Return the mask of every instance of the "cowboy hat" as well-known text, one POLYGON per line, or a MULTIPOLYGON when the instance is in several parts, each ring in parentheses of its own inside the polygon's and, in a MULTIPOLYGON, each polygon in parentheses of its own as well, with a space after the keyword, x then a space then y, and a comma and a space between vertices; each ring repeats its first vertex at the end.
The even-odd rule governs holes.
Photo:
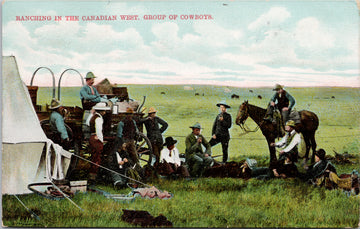
POLYGON ((89 79, 96 78, 96 77, 92 72, 88 72, 86 75, 85 79, 89 79))
POLYGON ((150 107, 148 111, 148 114, 157 112, 157 111, 154 107, 150 107))
POLYGON ((326 159, 325 158, 326 153, 324 149, 320 148, 322 149, 317 150, 315 153, 316 157, 317 156, 322 160, 326 159))
POLYGON ((60 107, 61 106, 61 102, 54 98, 53 98, 49 107, 49 109, 55 109, 60 107))
POLYGON ((254 169, 257 165, 257 161, 254 159, 252 159, 246 158, 246 162, 248 166, 250 169, 254 169))
POLYGON ((169 146, 173 145, 177 143, 177 140, 175 140, 171 137, 166 137, 165 140, 165 144, 164 142, 163 146, 169 146))
POLYGON ((295 127, 296 126, 294 121, 292 120, 290 120, 286 122, 286 126, 295 127))
POLYGON ((227 108, 232 108, 224 102, 219 102, 221 103, 217 103, 216 106, 220 107, 222 105, 226 107, 227 108))
POLYGON ((279 84, 276 84, 274 88, 273 87, 273 91, 277 91, 284 88, 283 87, 283 86, 279 84))
POLYGON ((129 107, 126 109, 126 113, 134 113, 134 112, 133 108, 129 107))
POLYGON ((198 123, 196 123, 192 126, 188 127, 190 128, 194 128, 193 129, 197 128, 198 129, 202 129, 200 123, 196 122, 198 123))
POLYGON ((94 107, 93 105, 92 109, 97 110, 103 110, 105 111, 110 110, 112 109, 108 106, 107 106, 105 102, 99 102, 101 103, 97 103, 94 107))

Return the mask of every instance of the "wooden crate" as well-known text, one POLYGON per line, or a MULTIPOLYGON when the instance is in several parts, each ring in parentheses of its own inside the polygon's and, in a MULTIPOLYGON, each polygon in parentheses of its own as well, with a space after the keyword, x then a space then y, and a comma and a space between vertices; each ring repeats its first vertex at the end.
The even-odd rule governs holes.
POLYGON ((75 192, 79 191, 77 192, 86 192, 87 190, 87 180, 82 180, 78 181, 70 181, 70 185, 71 191, 75 192))

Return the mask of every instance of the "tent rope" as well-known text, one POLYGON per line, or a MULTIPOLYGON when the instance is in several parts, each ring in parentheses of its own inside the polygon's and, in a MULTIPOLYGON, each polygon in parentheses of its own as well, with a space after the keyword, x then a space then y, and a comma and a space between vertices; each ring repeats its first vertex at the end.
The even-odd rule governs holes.
POLYGON ((133 181, 150 188, 151 186, 142 182, 127 176, 123 174, 122 174, 110 169, 95 163, 80 156, 73 153, 72 155, 77 157, 83 160, 99 167, 109 171, 111 172, 119 175, 133 181))

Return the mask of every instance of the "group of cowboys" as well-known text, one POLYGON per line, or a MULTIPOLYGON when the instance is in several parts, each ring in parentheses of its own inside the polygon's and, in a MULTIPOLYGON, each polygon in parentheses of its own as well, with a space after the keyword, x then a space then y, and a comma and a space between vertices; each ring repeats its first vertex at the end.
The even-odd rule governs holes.
MULTIPOLYGON (((226 110, 231 107, 223 102, 216 104, 219 108, 219 113, 216 117, 212 129, 212 135, 209 141, 201 134, 201 123, 196 123, 189 127, 193 130, 186 138, 185 142, 186 148, 185 153, 186 163, 182 163, 179 151, 176 147, 177 140, 170 136, 165 138, 164 143, 162 134, 168 127, 168 123, 156 115, 157 111, 153 106, 149 108, 147 117, 139 119, 140 125, 144 124, 149 138, 155 159, 154 165, 163 173, 169 175, 175 175, 186 178, 203 176, 204 172, 215 164, 222 165, 228 161, 228 149, 230 137, 229 130, 232 124, 232 117, 226 110), (211 147, 221 142, 223 155, 222 162, 216 162, 211 155, 211 147)), ((298 149, 301 139, 300 134, 296 132, 294 120, 288 120, 291 111, 295 104, 295 99, 280 85, 276 84, 274 91, 276 91, 270 101, 264 121, 274 122, 273 115, 275 110, 280 110, 287 134, 279 141, 270 145, 281 149, 278 160, 270 163, 270 167, 262 168, 255 167, 253 159, 247 159, 241 167, 243 171, 250 171, 250 177, 255 177, 262 179, 277 177, 299 177, 304 180, 314 182, 325 174, 336 180, 336 169, 325 157, 325 150, 320 149, 315 152, 315 163, 308 168, 306 173, 299 173, 295 164, 298 159, 298 149)), ((115 186, 122 187, 126 185, 127 179, 117 173, 136 179, 140 179, 144 176, 144 172, 139 163, 139 157, 136 151, 134 140, 139 130, 135 121, 131 115, 127 115, 118 125, 116 136, 114 143, 106 163, 109 168, 117 172, 110 175, 115 186)), ((86 85, 81 88, 80 95, 84 111, 85 125, 90 129, 89 146, 91 155, 92 165, 89 171, 89 180, 95 180, 98 172, 98 165, 102 164, 101 157, 104 148, 103 125, 104 121, 103 116, 111 109, 107 104, 108 99, 101 96, 93 85, 96 77, 91 71, 86 74, 86 85)), ((69 137, 65 127, 61 103, 54 98, 49 108, 53 110, 50 116, 50 125, 54 142, 68 149, 69 143, 69 137)), ((134 113, 133 108, 128 108, 125 113, 134 113)))

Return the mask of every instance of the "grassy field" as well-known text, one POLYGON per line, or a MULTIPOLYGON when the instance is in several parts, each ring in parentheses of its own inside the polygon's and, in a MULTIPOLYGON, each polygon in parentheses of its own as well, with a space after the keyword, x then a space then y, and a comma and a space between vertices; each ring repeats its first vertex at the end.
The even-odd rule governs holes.
MULTIPOLYGON (((174 227, 322 227, 359 227, 359 196, 347 197, 344 192, 337 190, 327 190, 313 187, 296 179, 261 181, 253 179, 247 181, 239 179, 201 178, 196 180, 154 180, 151 184, 173 193, 174 197, 168 200, 155 199, 151 200, 138 199, 130 203, 121 203, 93 193, 77 194, 72 200, 85 210, 81 211, 66 200, 56 201, 47 200, 34 194, 19 196, 25 204, 40 216, 40 221, 34 220, 13 196, 3 196, 3 225, 15 227, 130 227, 134 226, 121 221, 122 209, 145 210, 155 216, 163 214, 173 223, 174 227)), ((248 157, 258 159, 260 166, 268 166, 269 154, 265 139, 260 131, 240 136, 241 130, 234 122, 239 105, 246 99, 252 104, 265 108, 273 92, 268 88, 236 88, 215 86, 181 85, 172 86, 164 85, 123 85, 128 87, 130 98, 141 101, 146 96, 145 108, 153 106, 158 110, 158 115, 170 124, 164 136, 174 136, 178 141, 177 146, 182 153, 185 148, 185 137, 192 130, 188 127, 198 121, 203 125, 203 135, 210 138, 212 124, 218 112, 217 103, 225 100, 232 108, 228 110, 233 118, 229 151, 230 161, 239 161, 248 157), (230 99, 231 94, 238 94, 241 99, 230 99)), ((296 99, 296 110, 308 109, 319 115, 320 123, 316 136, 318 148, 324 148, 329 155, 334 155, 334 151, 341 153, 347 152, 357 156, 355 164, 335 165, 339 173, 349 173, 354 169, 359 170, 359 129, 360 88, 287 88, 296 99)), ((78 96, 79 88, 62 88, 62 102, 66 105, 81 105, 78 96)), ((38 104, 50 103, 52 91, 48 88, 41 88, 38 95, 38 104)), ((116 191, 110 186, 99 187, 111 193, 129 193, 130 189, 116 191)), ((213 149, 213 155, 221 155, 221 145, 216 145, 213 149)), ((246 123, 251 129, 257 126, 249 118, 246 123)))

